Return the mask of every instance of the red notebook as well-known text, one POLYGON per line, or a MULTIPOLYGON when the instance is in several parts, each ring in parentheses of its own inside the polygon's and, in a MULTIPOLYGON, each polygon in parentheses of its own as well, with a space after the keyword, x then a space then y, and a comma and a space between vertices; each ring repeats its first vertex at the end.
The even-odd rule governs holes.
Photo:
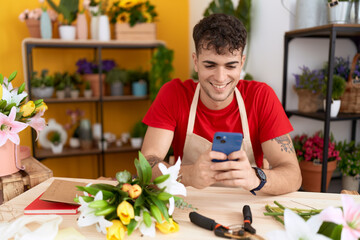
POLYGON ((24 214, 27 215, 37 215, 48 214, 67 215, 74 215, 78 213, 78 211, 79 205, 73 205, 65 203, 55 202, 46 201, 40 200, 42 194, 38 197, 32 202, 24 209, 24 214))

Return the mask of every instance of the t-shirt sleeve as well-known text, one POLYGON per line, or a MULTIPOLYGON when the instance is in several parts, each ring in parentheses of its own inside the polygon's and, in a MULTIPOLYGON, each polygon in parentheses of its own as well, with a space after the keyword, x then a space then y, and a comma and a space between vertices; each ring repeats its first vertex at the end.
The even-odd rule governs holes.
POLYGON ((260 122, 259 126, 260 136, 260 142, 264 142, 269 140, 283 135, 293 131, 293 128, 285 112, 281 103, 272 88, 265 84, 264 84, 263 88, 258 92, 258 96, 260 100, 259 103, 260 103, 257 110, 260 122))
POLYGON ((176 101, 174 86, 172 81, 163 85, 156 97, 156 98, 150 107, 143 120, 145 124, 151 127, 160 128, 169 130, 174 131, 176 126, 176 115, 175 111, 176 101))

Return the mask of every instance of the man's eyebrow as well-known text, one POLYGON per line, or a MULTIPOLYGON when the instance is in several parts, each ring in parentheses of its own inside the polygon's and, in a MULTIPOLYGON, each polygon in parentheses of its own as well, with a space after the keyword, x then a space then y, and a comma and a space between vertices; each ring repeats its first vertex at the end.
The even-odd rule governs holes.
MULTIPOLYGON (((237 64, 240 62, 238 61, 230 61, 232 62, 227 62, 226 65, 230 65, 237 64)), ((212 64, 217 64, 217 63, 212 61, 206 60, 204 60, 203 63, 212 64)))

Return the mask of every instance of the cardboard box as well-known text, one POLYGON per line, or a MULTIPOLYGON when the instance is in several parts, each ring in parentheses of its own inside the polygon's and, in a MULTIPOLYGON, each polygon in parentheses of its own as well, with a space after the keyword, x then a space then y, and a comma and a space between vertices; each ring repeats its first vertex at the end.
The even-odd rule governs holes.
POLYGON ((122 40, 126 41, 129 40, 156 40, 156 24, 154 23, 141 23, 137 24, 132 27, 130 27, 130 25, 126 23, 116 23, 115 25, 115 29, 116 39, 118 40, 122 40))
POLYGON ((35 186, 53 176, 53 172, 48 168, 32 157, 29 157, 21 160, 23 166, 25 166, 25 170, 23 172, 22 170, 13 174, 1 177, 0 178, 0 204, 9 200, 19 195, 29 189, 35 186))

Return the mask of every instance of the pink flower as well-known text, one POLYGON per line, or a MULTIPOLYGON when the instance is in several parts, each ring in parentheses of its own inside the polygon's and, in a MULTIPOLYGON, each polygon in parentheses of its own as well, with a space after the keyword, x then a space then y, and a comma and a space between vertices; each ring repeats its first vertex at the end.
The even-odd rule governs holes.
POLYGON ((18 135, 19 132, 23 130, 27 127, 27 124, 21 122, 15 121, 16 113, 16 107, 12 107, 9 116, 4 115, 6 114, 0 113, 0 147, 6 143, 8 139, 14 143, 15 144, 19 145, 20 141, 20 139, 18 135))
POLYGON ((343 207, 343 211, 339 208, 330 207, 323 210, 320 214, 321 219, 324 221, 332 222, 343 225, 343 228, 341 234, 341 239, 353 240, 357 240, 360 236, 360 204, 356 204, 354 200, 350 196, 343 194, 341 194, 342 203, 343 207))
POLYGON ((36 115, 31 118, 30 118, 28 123, 31 127, 35 129, 37 133, 37 137, 36 140, 37 140, 39 135, 39 131, 43 130, 43 129, 46 125, 45 119, 41 117, 44 115, 45 110, 40 110, 36 115))

